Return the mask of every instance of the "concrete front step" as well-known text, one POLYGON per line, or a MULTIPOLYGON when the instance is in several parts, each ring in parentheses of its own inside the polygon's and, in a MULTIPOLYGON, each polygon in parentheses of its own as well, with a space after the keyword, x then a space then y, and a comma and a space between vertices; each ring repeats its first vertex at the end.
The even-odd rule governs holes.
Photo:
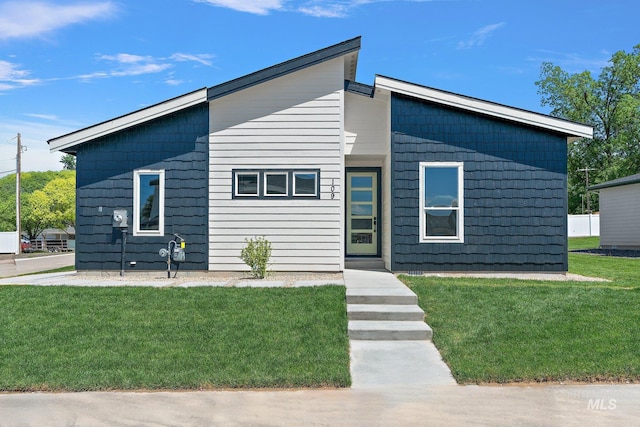
POLYGON ((424 312, 418 305, 401 305, 379 304, 347 304, 348 320, 382 320, 405 321, 424 321, 424 312))
POLYGON ((419 321, 363 321, 357 320, 348 322, 348 328, 349 338, 355 340, 387 340, 391 341, 398 340, 431 340, 432 336, 432 330, 426 323, 419 321))
POLYGON ((346 293, 347 304, 380 304, 403 305, 409 304, 413 305, 417 304, 417 296, 409 289, 403 286, 404 287, 376 288, 347 288, 346 293))
POLYGON ((348 269, 360 270, 364 270, 385 271, 385 266, 384 261, 380 258, 345 258, 345 268, 348 269))

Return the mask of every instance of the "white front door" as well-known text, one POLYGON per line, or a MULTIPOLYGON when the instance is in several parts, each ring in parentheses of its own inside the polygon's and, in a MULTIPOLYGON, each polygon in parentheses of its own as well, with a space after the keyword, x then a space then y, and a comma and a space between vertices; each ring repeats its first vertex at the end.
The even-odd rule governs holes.
POLYGON ((374 256, 379 254, 378 241, 378 192, 377 171, 347 171, 347 201, 346 224, 347 256, 360 255, 367 255, 374 256))

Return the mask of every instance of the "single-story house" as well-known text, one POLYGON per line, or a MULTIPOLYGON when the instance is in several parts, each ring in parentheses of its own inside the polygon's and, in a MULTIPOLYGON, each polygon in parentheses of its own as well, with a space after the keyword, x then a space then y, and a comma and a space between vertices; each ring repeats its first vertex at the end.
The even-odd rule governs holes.
POLYGON ((600 247, 604 249, 623 249, 640 250, 640 173, 591 186, 588 190, 599 191, 600 221, 600 247))
POLYGON ((77 156, 77 217, 76 266, 78 270, 119 270, 122 233, 111 220, 115 209, 128 211, 126 263, 135 261, 138 270, 163 270, 167 262, 157 254, 177 234, 186 239, 186 258, 182 270, 229 271, 248 270, 239 257, 248 237, 263 236, 273 244, 272 271, 343 271, 346 261, 360 257, 374 257, 390 271, 541 271, 562 272, 567 270, 567 140, 591 136, 593 127, 379 75, 372 86, 355 82, 361 39, 357 37, 215 86, 206 87, 48 141, 51 149, 77 156))

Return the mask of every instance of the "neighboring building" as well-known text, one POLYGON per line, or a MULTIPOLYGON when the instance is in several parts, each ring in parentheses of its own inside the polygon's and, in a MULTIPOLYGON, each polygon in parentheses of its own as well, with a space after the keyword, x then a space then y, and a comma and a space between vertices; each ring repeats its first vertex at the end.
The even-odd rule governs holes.
POLYGON ((355 38, 210 88, 204 88, 124 116, 49 140, 50 149, 77 155, 77 270, 119 270, 121 232, 111 226, 114 209, 127 209, 131 220, 125 256, 143 270, 162 270, 167 264, 157 253, 177 233, 187 240, 187 259, 182 269, 218 271, 240 271, 248 269, 238 257, 247 237, 265 236, 273 245, 273 271, 343 271, 346 259, 357 257, 379 258, 391 271, 567 271, 567 203, 566 164, 567 138, 592 136, 592 127, 377 75, 373 86, 355 83, 360 38, 355 38))
POLYGON ((65 230, 52 228, 43 230, 34 241, 31 241, 31 249, 39 251, 49 251, 54 252, 75 250, 75 231, 74 227, 67 227, 65 230))
POLYGON ((600 223, 600 247, 606 249, 627 249, 640 250, 640 174, 633 175, 609 181, 589 187, 590 191, 599 191, 600 223))

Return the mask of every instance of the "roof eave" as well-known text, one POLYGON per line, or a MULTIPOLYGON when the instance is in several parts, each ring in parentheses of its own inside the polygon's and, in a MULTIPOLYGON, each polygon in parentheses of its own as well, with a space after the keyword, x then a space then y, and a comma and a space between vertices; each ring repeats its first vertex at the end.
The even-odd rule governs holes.
POLYGON ((206 102, 206 88, 202 88, 197 90, 145 108, 65 135, 54 138, 47 141, 50 147, 50 152, 62 151, 69 153, 74 153, 73 147, 97 138, 105 136, 154 119, 206 102))
POLYGON ((451 107, 528 125, 547 129, 570 137, 585 138, 593 138, 593 127, 588 125, 569 121, 533 112, 448 92, 378 75, 375 79, 375 89, 382 89, 439 104, 446 105, 451 107))
POLYGON ((307 54, 235 79, 209 88, 207 94, 207 100, 211 101, 248 88, 324 62, 350 54, 354 54, 350 62, 345 65, 345 78, 349 80, 355 79, 358 52, 361 46, 361 36, 307 54))
POLYGON ((588 187, 588 191, 597 191, 603 189, 623 186, 636 184, 640 184, 640 174, 635 174, 633 175, 613 180, 598 184, 588 187))

